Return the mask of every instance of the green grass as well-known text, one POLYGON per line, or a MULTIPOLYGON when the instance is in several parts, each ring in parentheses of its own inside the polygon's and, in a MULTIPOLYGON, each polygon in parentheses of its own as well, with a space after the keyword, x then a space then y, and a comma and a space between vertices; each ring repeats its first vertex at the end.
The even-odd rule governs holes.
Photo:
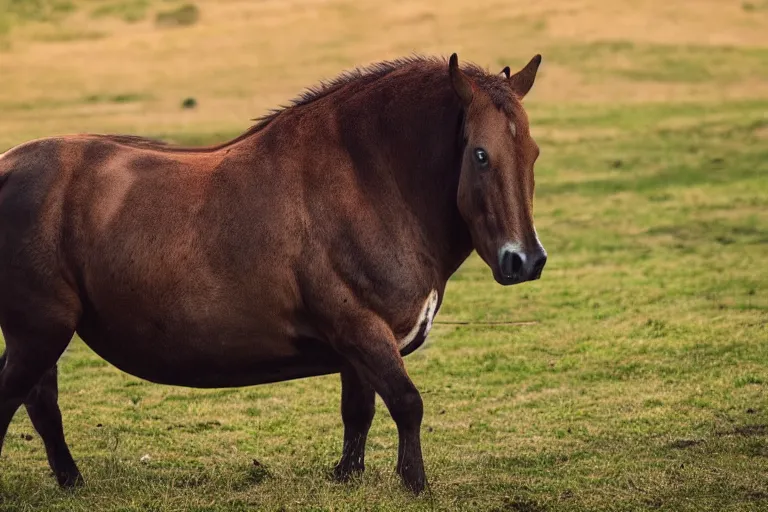
POLYGON ((176 26, 185 26, 192 25, 198 21, 200 14, 199 8, 196 5, 187 3, 171 10, 158 12, 156 16, 156 24, 160 26, 167 26, 171 27, 176 26))
POLYGON ((608 73, 640 82, 649 81, 694 83, 699 82, 732 82, 765 75, 768 71, 768 48, 751 48, 747 49, 729 46, 697 45, 681 45, 638 43, 627 41, 605 41, 579 44, 553 45, 546 53, 555 63, 564 63, 579 62, 582 70, 592 79, 602 80, 608 73))
POLYGON ((134 103, 149 100, 151 96, 139 93, 127 93, 109 94, 91 94, 77 98, 72 99, 71 101, 63 100, 39 101, 35 102, 17 101, 0 102, 0 107, 4 112, 23 111, 38 111, 43 108, 49 111, 57 109, 81 105, 108 104, 134 103))
POLYGON ((102 1, 99 6, 91 11, 92 18, 115 17, 129 23, 137 22, 143 20, 146 16, 150 4, 149 0, 121 0, 117 1, 102 1))
POLYGON ((76 6, 71 1, 65 0, 0 0, 0 53, 7 48, 8 42, 3 38, 9 33, 13 27, 23 25, 32 22, 58 22, 76 10, 76 6))
MULTIPOLYGON (((545 66, 527 106, 534 136, 543 150, 536 168, 536 225, 550 256, 542 280, 506 289, 495 284, 488 269, 474 254, 450 281, 444 303, 427 345, 407 358, 407 366, 425 401, 423 444, 430 491, 415 499, 402 489, 394 473, 397 432, 380 400, 368 445, 366 475, 351 484, 335 484, 328 476, 342 449, 338 378, 333 376, 241 389, 203 391, 154 385, 120 373, 76 340, 60 361, 61 406, 70 446, 88 484, 75 492, 59 491, 49 473, 42 445, 23 411, 13 420, 0 461, 0 511, 80 511, 371 510, 604 511, 768 511, 768 107, 765 85, 768 62, 765 48, 681 43, 545 40, 545 66), (693 98, 670 87, 648 100, 563 101, 546 83, 559 67, 572 76, 575 95, 597 86, 611 95, 613 87, 713 86, 693 98), (741 81, 758 84, 747 93, 719 94, 720 88, 741 81), (527 321, 526 325, 484 325, 484 323, 527 321)), ((0 131, 0 150, 49 130, 130 132, 137 125, 143 134, 189 144, 206 144, 234 137, 246 121, 225 121, 227 110, 207 107, 219 98, 246 97, 242 90, 221 85, 240 82, 251 61, 224 74, 210 71, 187 89, 170 91, 116 74, 96 85, 27 93, 18 81, 14 94, 0 95, 0 109, 21 131, 0 131), (197 109, 181 110, 178 102, 191 93, 201 100, 197 109)), ((444 20, 438 11, 410 13, 411 31, 444 20)), ((213 4, 201 5, 204 15, 189 31, 203 30, 216 14, 213 4)), ((523 28, 530 37, 546 37, 548 23, 523 28)), ((338 4, 338 16, 356 16, 354 5, 338 4)), ((182 3, 154 3, 152 8, 170 12, 182 3)), ((757 18, 763 2, 752 2, 747 15, 757 18)), ((184 38, 183 30, 167 30, 160 37, 184 38)), ((460 17, 456 23, 468 30, 475 18, 460 17)), ((78 5, 89 16, 97 2, 78 5)), ((394 47, 413 46, 413 40, 399 40, 394 47)), ((301 77, 308 86, 315 76, 301 77)))
MULTIPOLYGON (((763 104, 722 104, 709 114, 722 121, 702 122, 700 106, 661 109, 654 105, 610 108, 587 116, 579 106, 562 112, 562 126, 581 130, 578 142, 563 142, 541 137, 543 150, 537 176, 537 226, 551 256, 542 281, 511 288, 497 287, 483 264, 474 256, 451 280, 438 321, 537 321, 530 326, 437 325, 427 346, 408 358, 409 370, 425 398, 424 449, 432 493, 415 500, 401 490, 392 470, 396 453, 396 431, 384 408, 379 407, 369 444, 369 473, 352 485, 333 484, 326 475, 340 451, 339 383, 330 377, 236 390, 200 391, 157 386, 123 375, 76 341, 61 362, 61 402, 70 443, 90 484, 75 493, 58 491, 49 475, 41 445, 23 413, 13 423, 3 455, 2 497, 5 510, 30 510, 44 505, 53 510, 244 510, 249 508, 335 510, 383 509, 524 510, 756 510, 767 507, 768 441, 768 278, 764 264, 768 250, 768 144, 761 144, 763 104), (617 131, 610 139, 588 135, 608 123, 617 131)), ((544 111, 532 121, 545 132, 559 114, 544 111)))

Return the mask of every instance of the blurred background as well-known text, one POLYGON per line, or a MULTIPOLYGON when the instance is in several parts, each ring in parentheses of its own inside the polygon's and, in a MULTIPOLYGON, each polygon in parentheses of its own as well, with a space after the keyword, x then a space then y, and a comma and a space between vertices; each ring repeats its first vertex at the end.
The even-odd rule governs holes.
POLYGON ((59 492, 48 473, 44 452, 25 414, 17 414, 0 461, 0 506, 5 510, 480 510, 513 511, 576 510, 768 510, 768 19, 768 0, 459 0, 398 2, 335 0, 0 0, 0 152, 34 137, 83 132, 140 134, 186 144, 209 144, 235 137, 268 110, 287 103, 302 90, 352 67, 416 53, 459 56, 496 72, 508 64, 515 72, 538 52, 544 59, 535 86, 525 100, 533 135, 543 150, 536 167, 535 222, 550 259, 541 281, 510 288, 499 287, 476 255, 454 275, 428 343, 407 359, 409 372, 425 397, 424 452, 432 492, 417 500, 402 491, 394 474, 397 433, 381 403, 369 440, 368 469, 362 481, 344 487, 326 478, 342 447, 336 376, 237 390, 193 390, 152 385, 117 371, 76 341, 61 361, 61 405, 70 445, 89 485, 75 494, 59 492))
POLYGON ((246 129, 250 119, 288 100, 303 88, 355 66, 415 53, 451 55, 452 51, 494 71, 507 65, 519 69, 535 53, 543 54, 545 63, 529 103, 536 105, 635 103, 689 101, 715 102, 765 97, 768 92, 766 50, 768 5, 762 0, 661 0, 627 1, 590 0, 494 1, 400 2, 321 0, 198 1, 194 3, 170 0, 0 0, 0 71, 2 78, 0 148, 31 138, 61 132, 112 131, 165 135, 191 140, 222 139, 246 129), (187 96, 199 101, 194 112, 180 112, 180 105, 187 96))

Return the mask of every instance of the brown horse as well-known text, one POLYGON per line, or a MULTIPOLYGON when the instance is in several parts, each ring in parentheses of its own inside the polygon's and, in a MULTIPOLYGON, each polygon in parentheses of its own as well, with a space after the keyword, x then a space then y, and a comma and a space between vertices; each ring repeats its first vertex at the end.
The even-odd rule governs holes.
POLYGON ((498 282, 507 285, 538 278, 547 259, 532 223, 533 166, 539 152, 520 101, 533 84, 541 58, 537 56, 517 74, 489 74, 474 65, 459 67, 455 53, 450 59, 414 58, 382 63, 346 74, 305 94, 289 107, 275 111, 233 141, 209 148, 183 148, 130 136, 80 135, 41 139, 21 145, 0 156, 0 319, 7 349, 0 360, 0 436, 4 437, 15 410, 24 404, 45 445, 50 466, 62 487, 83 482, 65 441, 57 398, 57 361, 75 333, 101 357, 128 373, 153 382, 190 387, 236 387, 341 372, 344 449, 334 474, 341 480, 364 469, 364 446, 373 415, 375 392, 381 396, 400 432, 397 470, 407 487, 418 493, 426 486, 420 441, 423 402, 401 359, 423 343, 442 301, 446 282, 475 248, 498 282))

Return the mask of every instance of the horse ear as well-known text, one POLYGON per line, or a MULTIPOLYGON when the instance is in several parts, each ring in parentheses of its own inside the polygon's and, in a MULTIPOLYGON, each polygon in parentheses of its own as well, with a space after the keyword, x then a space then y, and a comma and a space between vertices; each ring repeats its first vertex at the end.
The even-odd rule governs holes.
POLYGON ((505 76, 506 79, 510 78, 510 68, 507 66, 505 66, 500 73, 500 74, 505 76))
POLYGON ((465 106, 467 106, 472 102, 473 96, 473 85, 471 81, 459 68, 457 54, 453 53, 450 58, 449 63, 449 73, 453 88, 465 106))
POLYGON ((531 60, 523 69, 510 77, 509 79, 513 89, 520 97, 524 97, 529 92, 532 87, 536 77, 536 74, 542 59, 541 55, 536 54, 531 60))

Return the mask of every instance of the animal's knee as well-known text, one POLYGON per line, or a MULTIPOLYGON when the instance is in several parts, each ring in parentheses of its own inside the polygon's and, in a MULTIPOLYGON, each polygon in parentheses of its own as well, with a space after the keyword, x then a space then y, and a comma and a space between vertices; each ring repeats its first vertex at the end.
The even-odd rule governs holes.
POLYGON ((408 389, 404 391, 392 399, 389 406, 390 412, 394 420, 399 426, 408 427, 418 427, 421 423, 423 415, 423 401, 417 389, 411 385, 408 389))
POLYGON ((25 404, 33 407, 39 404, 44 403, 56 402, 58 399, 58 392, 56 380, 51 381, 48 373, 30 390, 25 399, 25 404))

